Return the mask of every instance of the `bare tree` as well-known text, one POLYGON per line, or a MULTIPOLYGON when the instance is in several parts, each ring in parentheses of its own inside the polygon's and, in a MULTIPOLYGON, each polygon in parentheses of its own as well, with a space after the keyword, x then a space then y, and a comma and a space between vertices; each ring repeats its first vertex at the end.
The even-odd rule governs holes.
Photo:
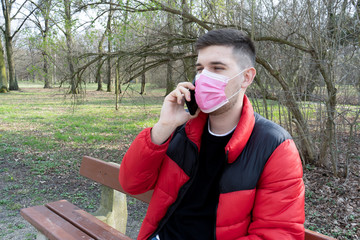
POLYGON ((42 0, 39 4, 33 3, 33 7, 37 8, 33 19, 30 19, 35 25, 41 33, 42 41, 40 48, 40 49, 43 59, 42 73, 44 81, 44 88, 51 88, 51 80, 49 72, 50 72, 49 59, 49 44, 48 40, 49 34, 51 28, 50 21, 50 13, 53 6, 52 1, 53 0, 42 0))
MULTIPOLYGON (((108 15, 106 30, 107 34, 108 46, 108 53, 111 53, 112 51, 112 29, 111 25, 113 13, 113 8, 112 1, 110 0, 108 15)), ((111 76, 111 58, 107 58, 107 92, 111 92, 112 79, 111 76)))
POLYGON ((76 78, 75 74, 73 46, 72 27, 73 23, 72 19, 71 4, 71 0, 64 0, 63 3, 64 3, 65 23, 65 32, 67 51, 67 60, 69 69, 70 83, 70 93, 74 94, 78 94, 79 92, 79 82, 76 78))
POLYGON ((12 21, 20 14, 24 14, 23 12, 25 4, 29 1, 25 0, 17 9, 16 13, 11 17, 11 12, 13 7, 16 2, 11 0, 1 0, 2 10, 4 18, 5 24, 0 28, 4 34, 6 51, 7 56, 7 60, 9 72, 9 90, 19 90, 18 84, 15 77, 15 70, 13 54, 13 40, 15 36, 20 30, 23 26, 26 21, 32 14, 35 10, 32 11, 26 15, 16 30, 12 33, 11 26, 12 21))
MULTIPOLYGON (((175 84, 174 85, 173 70, 173 61, 168 61, 166 65, 167 66, 166 85, 166 90, 165 95, 167 95, 172 91, 173 91, 175 84)), ((174 30, 173 31, 174 25, 174 19, 172 14, 167 13, 166 15, 167 17, 167 29, 168 33, 172 33, 174 30)), ((169 40, 169 44, 166 50, 168 55, 170 56, 172 54, 173 48, 172 44, 171 43, 171 35, 169 34, 168 36, 169 40)), ((169 0, 168 3, 169 5, 175 2, 169 0)), ((184 2, 186 2, 186 0, 181 0, 184 2)))

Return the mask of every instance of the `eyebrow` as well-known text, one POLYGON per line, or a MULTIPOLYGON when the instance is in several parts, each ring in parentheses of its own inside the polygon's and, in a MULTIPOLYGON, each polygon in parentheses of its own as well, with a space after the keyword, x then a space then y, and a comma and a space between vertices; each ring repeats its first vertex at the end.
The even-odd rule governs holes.
POLYGON ((209 65, 221 65, 228 66, 226 64, 220 61, 214 61, 209 63, 211 64, 209 65))
MULTIPOLYGON (((220 61, 213 61, 209 63, 211 64, 209 65, 221 65, 226 66, 228 65, 220 61)), ((200 63, 196 63, 195 66, 202 66, 202 64, 200 63)))

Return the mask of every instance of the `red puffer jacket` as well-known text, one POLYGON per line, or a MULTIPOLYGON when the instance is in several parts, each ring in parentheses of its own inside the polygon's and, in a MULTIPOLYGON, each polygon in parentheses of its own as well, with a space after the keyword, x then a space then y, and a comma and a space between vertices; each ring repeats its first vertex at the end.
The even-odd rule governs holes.
MULTIPOLYGON (((220 240, 241 239, 274 239, 278 240, 287 239, 304 239, 304 186, 302 178, 302 167, 299 155, 295 145, 289 134, 279 126, 254 113, 250 102, 245 95, 241 118, 233 135, 225 148, 227 163, 220 180, 220 196, 217 210, 216 231, 216 238, 220 240)), ((201 137, 204 125, 207 121, 207 114, 200 113, 198 117, 189 121, 185 125, 178 128, 167 142, 159 146, 152 143, 150 135, 150 128, 144 130, 137 136, 124 157, 120 169, 119 180, 124 190, 132 194, 138 194, 155 189, 139 234, 138 239, 148 239, 156 234, 166 222, 168 218, 176 208, 189 187, 196 168, 201 137)))

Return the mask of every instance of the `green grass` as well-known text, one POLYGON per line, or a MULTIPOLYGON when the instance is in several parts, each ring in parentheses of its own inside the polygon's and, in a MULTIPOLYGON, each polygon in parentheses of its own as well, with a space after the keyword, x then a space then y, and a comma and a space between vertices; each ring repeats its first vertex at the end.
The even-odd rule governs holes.
MULTIPOLYGON (((38 94, 33 98, 34 91, 27 91, 23 86, 24 92, 13 92, 2 97, 5 101, 1 104, 0 111, 2 118, 3 126, 0 126, 1 136, 1 151, 7 153, 20 150, 24 150, 27 146, 34 151, 45 151, 51 149, 56 149, 60 147, 62 142, 82 145, 91 143, 104 144, 121 140, 124 135, 135 134, 144 127, 150 126, 154 124, 161 108, 162 98, 158 96, 153 97, 152 101, 146 101, 146 105, 141 97, 137 96, 125 97, 116 112, 114 105, 115 98, 113 93, 98 93, 97 97, 85 96, 82 104, 74 106, 70 99, 64 99, 64 95, 58 94, 52 98, 50 91, 44 91, 48 94, 38 94), (14 137, 18 140, 16 142, 19 147, 9 146, 5 146, 6 140, 14 137), (143 112, 138 110, 143 108, 143 112)), ((60 90, 54 90, 51 91, 56 93, 60 90)), ((34 83, 29 86, 33 87, 34 83)))

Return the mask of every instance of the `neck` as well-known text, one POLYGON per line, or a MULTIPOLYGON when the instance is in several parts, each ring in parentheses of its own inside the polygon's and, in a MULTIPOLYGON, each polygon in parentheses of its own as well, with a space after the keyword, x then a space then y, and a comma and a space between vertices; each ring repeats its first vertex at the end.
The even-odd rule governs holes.
POLYGON ((235 104, 231 107, 225 111, 217 114, 209 114, 209 119, 211 133, 212 132, 216 134, 224 134, 232 130, 238 123, 240 119, 243 105, 243 94, 239 94, 238 98, 235 104))

